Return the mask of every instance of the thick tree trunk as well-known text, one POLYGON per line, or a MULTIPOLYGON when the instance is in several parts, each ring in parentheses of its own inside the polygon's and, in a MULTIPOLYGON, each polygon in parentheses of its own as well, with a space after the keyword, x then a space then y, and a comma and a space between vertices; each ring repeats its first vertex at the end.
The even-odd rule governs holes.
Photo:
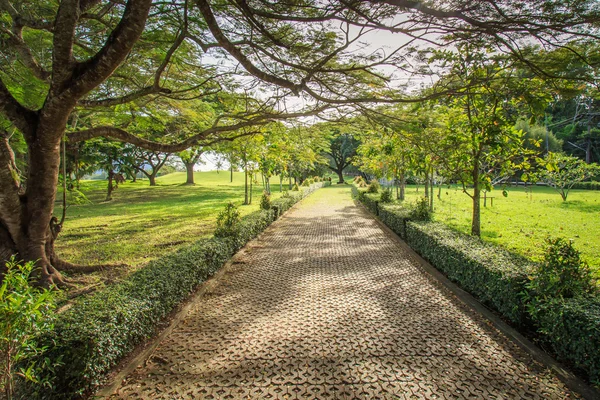
POLYGON ((148 176, 149 180, 149 185, 152 186, 156 186, 156 171, 153 172, 153 173, 148 176))
POLYGON ((337 170, 336 172, 338 176, 339 182, 338 180, 338 184, 344 184, 345 182, 343 176, 343 170, 337 170))
POLYGON ((194 169, 193 171, 194 165, 196 163, 185 163, 187 177, 186 184, 190 185, 194 185, 195 184, 194 179, 194 169))

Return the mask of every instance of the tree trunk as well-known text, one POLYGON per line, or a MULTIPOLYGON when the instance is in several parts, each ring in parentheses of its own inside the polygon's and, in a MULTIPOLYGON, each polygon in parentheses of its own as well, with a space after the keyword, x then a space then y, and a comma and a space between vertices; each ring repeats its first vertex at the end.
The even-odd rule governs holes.
POLYGON ((401 171, 400 178, 400 192, 399 199, 402 201, 406 200, 405 199, 405 191, 406 181, 405 172, 403 171, 401 171))
POLYGON ((425 195, 424 193, 425 198, 429 198, 429 176, 428 172, 425 173, 424 189, 425 195))
POLYGON ((434 210, 434 188, 433 173, 433 169, 430 174, 430 194, 429 198, 430 204, 430 212, 433 212, 434 210))
POLYGON ((234 182, 233 181, 233 165, 231 165, 230 170, 230 183, 234 182))
POLYGON ((156 186, 156 171, 153 172, 153 173, 148 176, 149 180, 149 185, 152 186, 156 186))
POLYGON ((108 173, 108 179, 107 194, 105 200, 106 201, 111 201, 112 199, 112 194, 114 190, 114 186, 113 182, 114 174, 113 170, 109 170, 108 173))
POLYGON ((280 186, 279 184, 280 188, 280 194, 282 191, 282 186, 283 178, 283 174, 280 174, 280 186))
POLYGON ((338 174, 338 178, 339 178, 338 184, 344 184, 345 182, 343 176, 343 170, 337 170, 336 173, 338 174))
POLYGON ((246 165, 244 172, 245 172, 245 192, 244 205, 248 205, 249 203, 248 183, 248 170, 246 165))
POLYGON ((194 172, 193 167, 194 169, 194 163, 183 163, 185 164, 187 177, 186 184, 190 185, 194 185, 195 184, 194 179, 194 172))
POLYGON ((253 186, 254 176, 251 175, 249 191, 249 205, 252 204, 253 190, 253 186))

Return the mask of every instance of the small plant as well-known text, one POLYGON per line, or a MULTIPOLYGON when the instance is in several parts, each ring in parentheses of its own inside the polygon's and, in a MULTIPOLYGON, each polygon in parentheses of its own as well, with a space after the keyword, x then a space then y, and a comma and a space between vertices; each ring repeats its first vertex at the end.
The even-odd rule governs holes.
POLYGON ((281 198, 289 198, 291 197, 288 191, 286 190, 284 191, 283 192, 281 196, 281 198))
POLYGON ((308 180, 309 179, 307 179, 303 181, 302 184, 303 187, 307 187, 311 185, 310 184, 308 180))
POLYGON ((543 259, 528 285, 528 289, 532 291, 531 295, 538 300, 544 300, 550 298, 571 298, 591 292, 594 287, 592 273, 588 265, 581 259, 579 251, 574 248, 571 242, 561 238, 546 238, 547 248, 543 259))
POLYGON ((54 326, 55 292, 51 290, 36 288, 30 282, 30 276, 34 268, 34 263, 17 264, 13 258, 6 264, 7 270, 0 287, 0 368, 2 375, 0 386, 8 400, 13 398, 15 378, 19 377, 28 381, 44 384, 48 384, 51 382, 39 382, 36 371, 40 365, 33 360, 42 358, 41 356, 48 348, 38 345, 37 337, 52 330, 54 326))
POLYGON ((226 206, 224 210, 219 213, 217 219, 217 227, 214 232, 215 237, 223 237, 234 236, 237 230, 240 220, 240 213, 237 207, 230 201, 226 206))
POLYGON ((382 191, 382 193, 380 197, 380 202, 383 203, 389 203, 393 201, 393 196, 392 191, 388 188, 386 188, 386 189, 382 191))
POLYGON ((292 191, 299 191, 299 187, 297 183, 295 183, 292 188, 292 191))
POLYGON ((411 219, 418 221, 431 221, 431 212, 429 206, 429 200, 425 197, 421 197, 411 206, 411 219))
POLYGON ((360 188, 364 188, 368 186, 364 180, 361 180, 357 182, 357 186, 360 188))
POLYGON ((378 193, 381 187, 379 183, 376 179, 373 179, 368 186, 367 191, 369 193, 378 193))
POLYGON ((269 192, 265 191, 264 190, 261 198, 260 207, 260 208, 264 210, 269 210, 271 207, 271 196, 269 192))

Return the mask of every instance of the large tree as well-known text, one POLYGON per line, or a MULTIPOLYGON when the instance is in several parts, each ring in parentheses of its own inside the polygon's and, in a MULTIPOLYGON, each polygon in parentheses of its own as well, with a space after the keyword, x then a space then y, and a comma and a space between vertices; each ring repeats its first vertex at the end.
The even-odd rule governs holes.
MULTIPOLYGON (((59 270, 68 265, 55 257, 52 246, 61 228, 53 220, 53 208, 59 172, 61 140, 75 142, 103 136, 160 152, 178 152, 195 145, 202 145, 254 132, 250 127, 279 119, 320 113, 333 104, 341 112, 348 112, 348 106, 361 109, 374 102, 415 101, 414 93, 403 91, 393 73, 377 67, 383 64, 401 74, 428 71, 413 68, 419 60, 418 46, 441 45, 484 36, 501 51, 509 52, 529 63, 517 43, 531 43, 531 36, 547 45, 561 44, 575 35, 597 39, 598 11, 594 1, 532 0, 525 5, 514 0, 480 1, 360 1, 290 2, 179 0, 163 2, 148 0, 70 0, 52 1, 0 0, 0 38, 3 58, 0 63, 0 254, 18 253, 24 260, 36 260, 45 284, 62 282, 59 270), (165 137, 155 142, 128 132, 124 124, 101 125, 94 117, 71 132, 67 127, 75 110, 99 109, 106 114, 131 103, 141 107, 159 97, 174 97, 184 100, 217 95, 223 88, 244 85, 248 100, 232 114, 225 108, 211 126, 184 139, 165 137), (385 31, 401 37, 395 50, 372 52, 361 44, 375 31, 385 31), (27 146, 27 172, 23 183, 8 139, 14 128, 20 132, 27 146), (285 97, 304 96, 309 109, 287 111, 285 97), (250 96, 266 88, 274 95, 260 102, 250 96), (234 81, 227 78, 234 74, 241 77, 234 81)), ((437 83, 428 98, 448 92, 449 88, 437 83)))
POLYGON ((360 142, 350 134, 344 133, 340 134, 339 131, 335 136, 331 138, 329 148, 324 152, 329 156, 330 162, 328 165, 329 169, 336 173, 338 176, 338 184, 344 184, 343 172, 345 168, 351 165, 352 159, 356 154, 360 142))

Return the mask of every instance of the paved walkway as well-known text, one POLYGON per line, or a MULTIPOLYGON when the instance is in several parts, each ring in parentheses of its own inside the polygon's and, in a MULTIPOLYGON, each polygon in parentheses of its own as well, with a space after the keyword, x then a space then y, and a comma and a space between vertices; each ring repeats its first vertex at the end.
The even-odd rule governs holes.
POLYGON ((382 230, 368 214, 353 204, 347 188, 332 187, 318 191, 270 227, 261 237, 236 256, 235 261, 211 292, 196 300, 188 314, 160 344, 150 358, 124 381, 113 398, 134 399, 441 399, 562 399, 576 397, 557 379, 501 334, 482 317, 474 313, 420 268, 419 263, 382 230))

